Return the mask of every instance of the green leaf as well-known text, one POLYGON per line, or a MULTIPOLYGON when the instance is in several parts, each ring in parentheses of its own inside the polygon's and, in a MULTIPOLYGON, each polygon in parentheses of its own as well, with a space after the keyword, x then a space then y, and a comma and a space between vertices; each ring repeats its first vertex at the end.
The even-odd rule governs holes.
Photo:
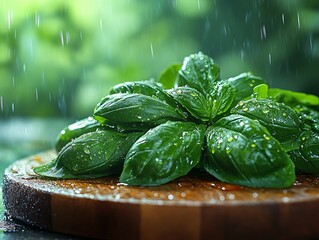
POLYGON ((173 88, 178 76, 178 73, 181 68, 182 65, 180 64, 173 64, 163 71, 160 76, 158 82, 162 84, 166 90, 167 89, 173 88))
POLYGON ((181 115, 179 110, 156 98, 140 94, 120 94, 115 94, 106 96, 97 106, 94 111, 93 116, 99 121, 105 123, 113 123, 120 126, 130 126, 131 129, 137 128, 140 129, 141 127, 145 129, 156 126, 169 120, 179 120, 181 121, 186 119, 186 115, 181 115))
POLYGON ((301 135, 300 140, 300 149, 289 152, 291 158, 295 165, 296 169, 299 173, 307 173, 318 174, 319 172, 319 133, 314 132, 310 131, 306 131, 301 135))
POLYGON ((213 120, 218 116, 228 111, 230 108, 235 98, 235 91, 233 87, 231 85, 224 81, 219 81, 221 82, 217 82, 213 83, 212 88, 208 97, 209 101, 211 104, 211 113, 210 120, 213 120))
POLYGON ((304 123, 308 125, 312 128, 312 130, 318 133, 319 133, 319 111, 317 111, 311 108, 302 105, 298 105, 291 108, 298 114, 299 117, 303 122, 304 123))
POLYGON ((271 134, 273 136, 282 144, 284 148, 288 151, 298 148, 299 146, 297 139, 298 139, 302 131, 303 124, 300 120, 296 112, 286 105, 269 99, 251 99, 246 101, 240 101, 237 106, 232 109, 231 113, 235 114, 239 114, 259 121, 262 125, 266 127, 271 134))
POLYGON ((253 93, 253 89, 257 86, 266 83, 260 77, 254 76, 252 73, 248 72, 246 73, 242 73, 237 76, 227 79, 226 81, 232 85, 235 89, 235 97, 236 95, 233 106, 234 105, 239 102, 239 101, 250 97, 253 93))
POLYGON ((151 186, 163 184, 186 174, 195 166, 199 163, 203 146, 205 127, 204 125, 199 125, 189 122, 167 122, 150 130, 137 141, 136 142, 129 151, 126 158, 123 171, 120 177, 120 182, 126 183, 130 185, 151 186))
POLYGON ((211 58, 207 56, 200 52, 199 53, 190 55, 190 56, 185 58, 181 70, 179 71, 179 75, 177 83, 177 86, 186 86, 197 89, 200 92, 204 94, 209 93, 212 87, 213 83, 220 80, 220 72, 219 67, 215 64, 211 58))
MULTIPOLYGON (((91 117, 90 117, 83 119, 71 124, 63 129, 59 134, 57 138, 56 146, 55 147, 58 152, 68 143, 72 141, 72 139, 74 139, 86 133, 93 132, 99 129, 108 128, 106 127, 101 125, 98 121, 91 117)), ((113 126, 109 126, 110 129, 113 126)))
POLYGON ((206 133, 207 145, 207 158, 205 162, 205 169, 215 177, 224 182, 252 187, 284 188, 292 185, 295 179, 294 165, 287 154, 283 149, 278 141, 270 135, 266 128, 256 121, 240 115, 231 115, 221 119, 214 125, 208 128, 206 133))
POLYGON ((268 96, 274 99, 279 102, 282 102, 291 106, 294 106, 299 104, 311 107, 319 108, 319 97, 309 94, 287 90, 276 88, 270 88, 268 91, 268 96))
POLYGON ((168 90, 168 93, 182 106, 194 117, 200 120, 205 122, 210 120, 211 114, 211 107, 208 101, 202 93, 201 93, 197 90, 193 88, 187 87, 179 87, 168 90))
POLYGON ((172 107, 178 112, 183 115, 183 112, 178 108, 180 107, 176 101, 166 92, 160 84, 150 80, 147 81, 127 82, 125 82, 117 85, 112 88, 110 92, 111 94, 122 93, 140 94, 152 97, 160 100, 163 101, 172 107))
POLYGON ((262 99, 268 98, 268 85, 266 84, 261 84, 254 87, 253 92, 253 98, 262 99))
POLYGON ((42 176, 52 178, 61 178, 65 179, 72 178, 95 178, 120 173, 123 166, 125 156, 132 145, 143 133, 134 133, 124 134, 109 130, 98 131, 82 135, 66 145, 59 153, 56 159, 44 165, 34 168, 34 172, 42 176))

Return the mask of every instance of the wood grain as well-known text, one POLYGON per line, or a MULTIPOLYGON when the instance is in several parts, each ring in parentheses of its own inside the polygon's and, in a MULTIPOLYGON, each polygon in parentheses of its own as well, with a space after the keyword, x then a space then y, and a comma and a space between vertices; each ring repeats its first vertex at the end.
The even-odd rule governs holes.
POLYGON ((192 240, 225 239, 319 239, 319 178, 314 176, 298 176, 293 187, 285 189, 255 189, 222 183, 207 175, 194 173, 188 176, 158 187, 131 187, 118 183, 118 178, 114 177, 86 180, 49 180, 38 178, 32 171, 33 167, 55 158, 55 152, 49 151, 16 162, 6 169, 3 186, 4 204, 8 215, 15 219, 34 226, 54 231, 78 236, 102 239, 188 239, 192 240))

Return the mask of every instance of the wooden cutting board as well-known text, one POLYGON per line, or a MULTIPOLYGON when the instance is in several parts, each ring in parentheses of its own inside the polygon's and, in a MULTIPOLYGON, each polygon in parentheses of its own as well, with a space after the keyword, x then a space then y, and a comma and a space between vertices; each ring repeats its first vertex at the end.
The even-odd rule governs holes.
POLYGON ((319 238, 319 178, 312 176, 299 176, 293 187, 285 189, 255 189, 226 184, 220 182, 210 176, 194 174, 179 179, 171 183, 156 187, 130 187, 119 184, 117 177, 110 177, 92 180, 45 180, 36 177, 32 171, 33 167, 55 158, 55 152, 49 151, 17 162, 6 169, 3 186, 4 203, 8 215, 15 219, 31 225, 49 230, 78 236, 103 239, 188 239, 192 240, 203 239, 314 239, 319 238))

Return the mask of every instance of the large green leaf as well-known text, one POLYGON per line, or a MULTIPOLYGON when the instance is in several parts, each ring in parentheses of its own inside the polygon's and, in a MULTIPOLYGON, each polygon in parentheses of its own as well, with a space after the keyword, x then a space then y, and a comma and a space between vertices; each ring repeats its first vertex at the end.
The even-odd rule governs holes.
POLYGON ((180 111, 157 98, 152 97, 140 94, 122 94, 120 93, 118 94, 109 95, 102 100, 97 106, 94 111, 93 116, 99 121, 103 123, 113 123, 120 126, 126 126, 132 129, 136 128, 139 129, 144 127, 146 129, 156 126, 169 120, 185 120, 187 115, 182 115, 180 111))
POLYGON ((287 151, 295 149, 299 147, 298 141, 297 141, 302 131, 303 124, 299 118, 296 112, 286 105, 269 99, 249 99, 251 100, 241 101, 231 111, 231 113, 238 114, 257 120, 264 126, 268 129, 268 130, 284 147, 287 151))
POLYGON ((150 186, 163 184, 186 174, 195 166, 199 163, 203 146, 205 126, 189 122, 167 122, 150 130, 137 141, 128 152, 124 165, 123 171, 120 177, 120 182, 126 183, 132 185, 150 186))
POLYGON ((207 158, 205 162, 205 169, 210 173, 221 181, 236 184, 253 187, 283 188, 291 186, 295 179, 294 165, 287 154, 276 139, 271 136, 265 127, 264 127, 256 121, 240 115, 231 115, 221 119, 214 125, 208 128, 206 133, 207 145, 207 158))
POLYGON ((179 71, 179 75, 177 83, 177 86, 186 86, 194 88, 201 92, 201 93, 206 94, 212 89, 212 84, 220 79, 220 70, 218 66, 214 62, 211 58, 207 56, 200 52, 199 53, 190 55, 190 56, 185 58, 181 70, 179 71))
POLYGON ((151 80, 146 80, 148 81, 127 82, 122 83, 114 86, 111 90, 110 92, 111 94, 122 93, 140 94, 148 96, 159 99, 159 100, 163 101, 172 107, 178 112, 183 115, 183 113, 180 109, 178 103, 163 89, 162 85, 151 80))
POLYGON ((98 131, 82 135, 66 145, 59 153, 56 159, 44 165, 34 168, 34 172, 44 177, 57 178, 61 178, 65 179, 70 178, 94 178, 119 173, 122 169, 125 156, 132 145, 143 133, 133 133, 125 134, 116 132, 114 131, 107 130, 103 131, 98 131))

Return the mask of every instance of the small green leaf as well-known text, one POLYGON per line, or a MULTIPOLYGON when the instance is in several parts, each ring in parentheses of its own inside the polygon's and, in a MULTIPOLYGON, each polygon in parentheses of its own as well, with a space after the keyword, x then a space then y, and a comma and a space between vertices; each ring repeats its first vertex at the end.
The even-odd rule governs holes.
POLYGON ((253 98, 262 99, 264 99, 268 97, 268 85, 266 84, 261 84, 254 87, 253 92, 253 98))
POLYGON ((319 111, 317 111, 309 107, 307 107, 302 105, 298 105, 291 108, 298 114, 299 117, 303 122, 304 123, 308 125, 312 128, 312 130, 318 133, 319 133, 319 111))
POLYGON ((205 162, 205 169, 215 177, 224 182, 252 187, 282 188, 291 186, 295 179, 294 165, 287 154, 283 149, 277 140, 270 135, 266 128, 261 125, 256 121, 240 115, 231 115, 221 119, 214 125, 208 128, 206 134, 207 144, 207 158, 205 162))
MULTIPOLYGON (((63 129, 59 134, 57 138, 56 146, 55 147, 58 152, 68 143, 72 141, 72 139, 74 139, 86 133, 93 132, 99 129, 108 128, 106 127, 101 125, 98 121, 91 117, 90 117, 83 119, 71 124, 63 129)), ((113 128, 110 125, 109 128, 113 128)))
POLYGON ((290 156, 296 167, 296 170, 300 173, 307 173, 318 174, 319 172, 319 133, 314 132, 310 131, 306 131, 301 135, 300 140, 300 149, 289 152, 290 156))
POLYGON ((220 71, 219 66, 215 64, 211 58, 207 56, 200 52, 199 53, 190 55, 190 56, 185 58, 181 70, 179 71, 179 75, 177 83, 177 86, 186 86, 197 89, 199 91, 204 94, 209 93, 213 83, 220 80, 220 71))
POLYGON ((103 123, 113 123, 120 126, 127 126, 131 125, 131 129, 144 127, 144 129, 148 129, 152 127, 156 126, 169 120, 185 120, 187 116, 181 114, 179 110, 156 98, 140 94, 115 94, 106 96, 97 106, 94 111, 93 117, 100 121, 103 123))
POLYGON ((211 107, 204 95, 197 90, 193 88, 187 87, 179 87, 168 90, 168 93, 182 106, 194 117, 200 120, 205 122, 210 120, 211 112, 211 107))
POLYGON ((136 141, 128 153, 125 161, 123 171, 120 177, 120 182, 126 183, 130 185, 151 186, 163 184, 186 174, 195 166, 199 163, 203 146, 205 127, 204 125, 199 125, 189 122, 167 122, 152 129, 136 141))
POLYGON ((132 145, 143 133, 134 133, 124 134, 108 130, 103 131, 98 131, 82 135, 66 145, 59 153, 57 158, 47 164, 34 168, 34 172, 42 176, 52 178, 61 178, 65 179, 72 178, 95 178, 120 173, 123 166, 125 156, 132 145))
POLYGON ((285 104, 276 102, 269 99, 252 99, 245 101, 240 101, 230 112, 234 114, 239 114, 259 121, 262 125, 266 127, 271 134, 282 144, 284 148, 288 151, 298 148, 299 146, 297 139, 298 139, 302 131, 302 127, 303 125, 295 111, 285 104))
POLYGON ((211 113, 210 120, 213 120, 218 116, 228 111, 232 104, 235 98, 235 91, 233 87, 231 85, 224 81, 219 81, 221 82, 216 82, 212 85, 212 89, 208 97, 209 101, 211 104, 211 113))
POLYGON ((235 97, 233 105, 236 105, 238 102, 247 98, 250 98, 253 93, 253 89, 257 86, 266 82, 259 77, 255 76, 249 72, 246 73, 241 73, 240 75, 227 79, 226 81, 232 85, 235 89, 235 97))
POLYGON ((181 64, 173 64, 163 71, 160 76, 158 82, 162 84, 166 90, 167 89, 173 88, 178 76, 178 73, 181 68, 181 64))

